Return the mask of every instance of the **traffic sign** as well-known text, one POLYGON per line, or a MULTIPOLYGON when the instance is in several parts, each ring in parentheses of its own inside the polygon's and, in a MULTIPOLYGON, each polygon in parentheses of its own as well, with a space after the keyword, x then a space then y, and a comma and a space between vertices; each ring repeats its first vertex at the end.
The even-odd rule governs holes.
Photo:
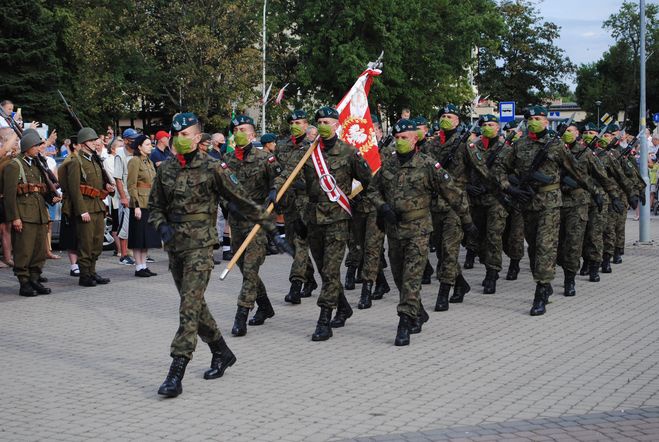
POLYGON ((654 113, 652 117, 653 121, 653 122, 658 123, 659 123, 659 113, 654 113))
POLYGON ((499 102, 499 114, 500 112, 499 118, 500 122, 504 123, 507 122, 511 122, 515 120, 515 102, 499 102))

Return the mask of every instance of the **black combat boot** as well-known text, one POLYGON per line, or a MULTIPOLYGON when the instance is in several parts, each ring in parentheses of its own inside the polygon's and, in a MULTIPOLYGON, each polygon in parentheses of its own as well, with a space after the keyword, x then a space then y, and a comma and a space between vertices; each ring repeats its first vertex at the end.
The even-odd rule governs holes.
POLYGON ((603 258, 601 265, 601 272, 604 273, 611 273, 612 271, 610 261, 611 258, 609 254, 605 254, 604 253, 603 258))
POLYGON ((550 284, 537 283, 534 298, 533 305, 530 311, 530 316, 539 316, 545 314, 546 310, 546 306, 550 292, 550 284))
POLYGON ((506 276, 506 280, 517 280, 518 275, 520 270, 519 264, 520 260, 518 259, 511 259, 510 262, 508 271, 506 276))
POLYGON ((234 364, 238 360, 228 347, 223 337, 221 337, 217 342, 209 343, 209 347, 212 353, 212 358, 209 371, 208 369, 204 374, 204 379, 210 380, 211 379, 215 379, 223 376, 225 370, 234 364))
MULTIPOLYGON (((471 287, 467 282, 462 274, 459 274, 456 278, 454 289, 454 293, 449 300, 450 303, 462 303, 464 299, 465 294, 469 292, 471 287)), ((450 291, 450 285, 449 288, 450 291)))
POLYGON ((372 305, 371 299, 372 295, 373 281, 365 281, 362 285, 362 289, 360 299, 358 305, 357 304, 358 309, 369 309, 372 305))
POLYGON ((32 297, 37 296, 37 294, 34 288, 31 283, 27 280, 19 280, 20 285, 19 294, 21 296, 28 297, 32 297))
POLYGON ((330 324, 331 317, 332 313, 332 309, 327 307, 321 307, 319 316, 316 328, 312 336, 312 341, 325 341, 332 337, 333 333, 330 324))
POLYGON ((83 274, 81 271, 81 274, 79 278, 79 284, 80 286, 89 287, 94 287, 98 284, 97 283, 91 274, 83 274))
POLYGON ((599 269, 599 265, 597 262, 591 261, 589 263, 589 281, 592 282, 599 282, 600 280, 599 269))
POLYGON ((428 259, 423 273, 422 280, 422 284, 426 285, 431 284, 431 281, 434 270, 428 259))
POLYGON ((311 280, 312 281, 307 281, 304 285, 303 289, 300 295, 301 298, 307 298, 312 296, 312 292, 318 287, 318 285, 312 275, 311 280))
POLYGON ((49 294, 51 293, 51 289, 44 286, 38 281, 38 277, 30 280, 30 284, 37 294, 42 295, 49 294))
POLYGON ((421 303, 420 308, 418 315, 411 321, 409 329, 410 334, 417 334, 421 332, 423 324, 429 320, 429 316, 421 303))
POLYGON ((285 302, 296 304, 301 304, 301 296, 302 282, 297 280, 292 280, 291 285, 289 292, 285 297, 285 302))
POLYGON ((375 300, 379 300, 383 298, 384 294, 390 292, 390 287, 387 282, 386 277, 382 268, 378 273, 376 280, 375 286, 372 294, 371 299, 375 300))
POLYGON ((447 311, 449 308, 449 304, 448 300, 450 291, 451 289, 451 285, 446 283, 440 283, 440 285, 438 293, 435 307, 435 311, 447 311))
POLYGON ((474 265, 474 262, 476 254, 474 251, 467 249, 466 257, 464 263, 463 267, 466 269, 473 269, 474 265))
POLYGON ((344 288, 347 290, 354 290, 355 288, 355 274, 357 270, 356 267, 350 266, 348 266, 345 278, 344 288))
POLYGON ((405 346, 409 345, 410 341, 410 324, 414 321, 410 317, 405 314, 400 313, 399 316, 399 322, 397 330, 397 334, 395 340, 395 346, 405 346))
MULTIPOLYGON (((96 281, 97 284, 102 284, 100 285, 107 284, 108 284, 112 281, 108 278, 103 277, 96 273, 95 273, 90 276, 96 281)), ((156 276, 156 274, 151 272, 148 273, 151 273, 151 276, 156 276)))
POLYGON ((38 282, 41 283, 47 283, 49 279, 41 275, 39 275, 37 279, 38 282))
POLYGON ((276 314, 266 294, 263 295, 257 298, 256 302, 258 306, 256 313, 254 315, 247 323, 251 326, 256 326, 263 325, 266 319, 271 318, 276 314))
POLYGON ((575 278, 576 274, 572 272, 567 272, 566 270, 564 277, 564 296, 571 297, 576 295, 576 287, 575 278))
POLYGON ((619 248, 615 248, 614 251, 614 255, 612 261, 613 264, 618 264, 622 263, 622 255, 623 253, 621 249, 619 248))
POLYGON ((585 276, 589 274, 589 261, 585 259, 584 259, 580 270, 579 273, 581 276, 585 276))
POLYGON ((331 328, 339 328, 344 326, 346 320, 352 316, 353 311, 350 305, 345 296, 345 294, 341 293, 338 302, 337 310, 334 319, 330 322, 331 328))
POLYGON ((249 308, 238 305, 236 313, 233 327, 231 332, 233 336, 244 336, 247 332, 247 327, 246 323, 249 312, 249 308))
POLYGON ((165 380, 158 390, 158 394, 171 398, 176 397, 182 393, 182 380, 184 376, 186 367, 189 361, 188 357, 178 356, 173 358, 168 374, 165 380))
POLYGON ((364 280, 363 281, 362 268, 360 265, 356 274, 355 283, 358 284, 363 284, 364 280))
POLYGON ((485 278, 483 282, 483 288, 484 286, 483 293, 486 294, 492 294, 496 293, 496 282, 499 277, 498 271, 494 269, 487 269, 485 278))

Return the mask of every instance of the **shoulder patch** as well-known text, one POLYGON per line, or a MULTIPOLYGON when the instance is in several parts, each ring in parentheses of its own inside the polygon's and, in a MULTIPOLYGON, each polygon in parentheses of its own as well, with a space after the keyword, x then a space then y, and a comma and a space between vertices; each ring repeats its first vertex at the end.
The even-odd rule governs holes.
POLYGON ((270 156, 267 161, 270 163, 272 163, 276 161, 276 158, 274 156, 270 156))
POLYGON ((470 143, 469 146, 469 147, 473 149, 474 148, 476 147, 474 143, 470 143))
POLYGON ((223 169, 228 169, 229 167, 225 162, 221 162, 220 165, 223 169))
POLYGON ((436 164, 435 162, 435 166, 434 164, 435 169, 439 170, 442 167, 440 163, 438 161, 436 164))
POLYGON ((237 185, 238 184, 238 180, 235 174, 231 173, 230 175, 230 179, 233 183, 237 185))
POLYGON ((450 176, 447 172, 443 172, 445 173, 442 176, 443 180, 446 181, 450 181, 450 176))

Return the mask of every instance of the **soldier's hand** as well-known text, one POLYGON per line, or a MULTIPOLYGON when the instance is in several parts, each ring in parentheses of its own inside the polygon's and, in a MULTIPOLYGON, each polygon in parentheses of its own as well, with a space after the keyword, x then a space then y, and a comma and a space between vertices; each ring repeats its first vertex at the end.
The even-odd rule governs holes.
POLYGON ((57 203, 61 202, 62 198, 63 197, 58 196, 54 196, 52 199, 52 201, 53 204, 50 205, 53 205, 57 203))
POLYGON ((306 188, 304 181, 300 179, 297 179, 293 182, 292 187, 292 188, 299 191, 303 191, 307 189, 306 188))
POLYGON ((175 232, 174 228, 169 225, 165 223, 163 223, 158 226, 158 231, 164 244, 168 243, 173 239, 175 232))
POLYGON ((593 199, 597 207, 599 212, 602 212, 604 203, 604 200, 601 194, 598 193, 593 196, 593 199))
POLYGON ((531 200, 534 194, 530 191, 524 190, 516 186, 509 186, 505 191, 515 199, 520 202, 524 204, 528 204, 531 200))
POLYGON ((112 185, 108 183, 109 184, 106 184, 105 188, 107 192, 111 193, 115 192, 115 187, 112 185))
POLYGON ((91 217, 90 217, 89 213, 85 212, 86 213, 81 214, 81 220, 86 223, 90 222, 91 221, 91 217))
POLYGON ((485 191, 485 190, 482 186, 478 185, 467 184, 466 189, 467 192, 470 196, 475 197, 479 196, 486 192, 485 191))
POLYGON ((139 208, 135 208, 134 213, 136 220, 140 220, 141 218, 141 209, 138 207, 139 208))
POLYGON ((642 205, 645 206, 646 204, 646 202, 645 191, 641 191, 639 194, 639 199, 642 205))
POLYGON ((639 201, 639 197, 636 195, 634 195, 629 198, 629 204, 631 208, 635 210, 638 206, 639 201))
POLYGON ((476 237, 478 234, 478 229, 474 223, 472 222, 468 222, 470 223, 463 224, 462 228, 465 235, 465 238, 470 237, 476 237))
POLYGON ((392 207, 387 203, 386 203, 379 207, 378 211, 381 218, 387 223, 394 225, 398 224, 398 219, 396 214, 392 207))
POLYGON ((295 252, 292 246, 283 238, 279 235, 275 233, 275 234, 272 235, 272 240, 273 242, 280 251, 285 253, 291 256, 294 256, 295 252))
POLYGON ((12 221, 12 226, 14 230, 18 232, 22 232, 23 225, 21 219, 16 219, 12 221))
POLYGON ((611 203, 611 206, 616 213, 620 214, 624 213, 625 207, 621 200, 617 197, 614 197, 611 203))
POLYGON ((265 203, 266 208, 271 203, 274 205, 276 202, 277 191, 275 188, 271 188, 273 189, 270 189, 267 197, 265 203))
POLYGON ((128 207, 129 204, 128 199, 129 198, 120 198, 120 204, 124 207, 128 207))
POLYGON ((302 239, 306 239, 308 234, 307 226, 305 224, 300 217, 294 221, 294 223, 293 227, 296 234, 302 239))

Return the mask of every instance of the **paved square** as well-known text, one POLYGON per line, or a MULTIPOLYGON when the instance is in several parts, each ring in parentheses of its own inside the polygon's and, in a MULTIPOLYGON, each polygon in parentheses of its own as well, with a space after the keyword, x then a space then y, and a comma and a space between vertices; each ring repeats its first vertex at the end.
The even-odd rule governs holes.
MULTIPOLYGON (((45 271, 54 294, 30 299, 17 296, 18 286, 10 270, 0 270, 0 362, 2 394, 0 405, 0 440, 205 440, 311 440, 370 438, 365 440, 604 440, 659 440, 659 304, 655 287, 659 246, 632 246, 638 235, 638 223, 629 219, 625 259, 597 284, 578 276, 576 298, 562 297, 562 271, 558 270, 547 315, 535 318, 528 316, 534 288, 526 259, 518 282, 499 280, 496 295, 483 295, 480 284, 485 272, 483 265, 464 273, 473 288, 461 305, 452 304, 449 312, 433 313, 421 336, 413 334, 411 347, 394 348, 397 294, 392 291, 370 309, 359 311, 327 342, 310 342, 318 313, 314 297, 295 307, 284 303, 290 258, 282 255, 268 258, 261 272, 277 314, 262 327, 249 327, 247 336, 239 338, 229 336, 241 279, 236 270, 223 283, 217 278, 224 264, 217 267, 205 298, 239 361, 219 380, 206 381, 201 377, 211 358, 208 349, 201 341, 183 381, 184 393, 175 400, 162 399, 155 394, 169 367, 169 345, 177 326, 178 299, 163 252, 153 251, 155 278, 134 278, 134 268, 121 265, 106 251, 98 268, 113 280, 109 286, 84 289, 69 275, 66 260, 48 261, 45 271)), ((425 306, 433 307, 438 283, 423 288, 425 306)), ((659 244, 659 219, 652 223, 653 239, 659 244)), ((346 292, 353 306, 358 302, 359 290, 346 292)))

